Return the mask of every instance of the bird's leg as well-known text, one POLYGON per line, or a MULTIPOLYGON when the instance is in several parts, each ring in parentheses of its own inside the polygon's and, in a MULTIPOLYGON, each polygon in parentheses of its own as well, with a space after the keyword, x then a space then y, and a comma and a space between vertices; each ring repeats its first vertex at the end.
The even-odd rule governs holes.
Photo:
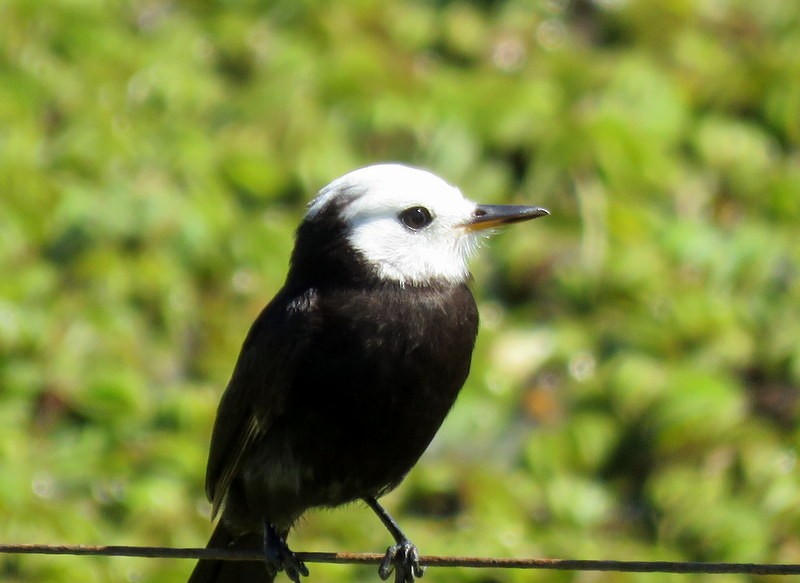
POLYGON ((379 569, 379 575, 382 580, 388 579, 394 569, 395 575, 395 583, 413 583, 415 579, 423 576, 424 569, 419 562, 419 553, 417 548, 402 531, 396 522, 374 497, 365 497, 364 500, 380 519, 395 540, 395 544, 389 547, 379 569))
POLYGON ((295 583, 300 583, 300 576, 308 576, 309 572, 304 563, 298 559, 294 552, 290 550, 286 542, 286 533, 282 534, 278 533, 274 526, 265 519, 263 527, 264 529, 263 546, 264 554, 268 570, 274 573, 285 571, 287 576, 295 583))

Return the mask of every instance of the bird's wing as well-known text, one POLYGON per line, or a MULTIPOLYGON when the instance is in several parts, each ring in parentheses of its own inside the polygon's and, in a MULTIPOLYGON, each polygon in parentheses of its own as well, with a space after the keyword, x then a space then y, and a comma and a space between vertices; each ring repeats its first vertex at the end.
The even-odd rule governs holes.
POLYGON ((254 323, 245 341, 231 379, 220 401, 212 434, 205 484, 206 495, 212 504, 212 519, 218 514, 233 480, 239 472, 241 463, 253 444, 267 432, 273 420, 283 409, 297 364, 297 356, 303 352, 307 337, 302 331, 310 315, 297 310, 287 310, 285 303, 276 299, 261 314, 254 323))

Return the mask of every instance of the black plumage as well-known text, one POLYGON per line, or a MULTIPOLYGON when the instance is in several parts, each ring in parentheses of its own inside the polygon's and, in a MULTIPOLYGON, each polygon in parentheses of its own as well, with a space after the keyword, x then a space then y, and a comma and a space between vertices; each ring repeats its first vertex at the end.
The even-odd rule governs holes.
MULTIPOLYGON (((247 335, 231 379, 221 401, 213 431, 206 480, 206 492, 220 518, 209 547, 265 548, 265 562, 199 561, 189 581, 193 583, 268 581, 282 568, 294 581, 307 572, 284 543, 290 527, 308 508, 339 505, 363 498, 378 514, 396 538, 398 577, 407 582, 422 574, 415 562, 416 550, 375 499, 398 485, 426 449, 454 402, 468 374, 478 326, 477 306, 465 281, 433 277, 421 283, 386 279, 350 242, 343 210, 360 192, 344 193, 300 225, 285 285, 260 314, 247 335)), ((474 220, 488 222, 483 211, 475 211, 474 220)), ((381 576, 388 576, 389 562, 389 556, 381 576)))

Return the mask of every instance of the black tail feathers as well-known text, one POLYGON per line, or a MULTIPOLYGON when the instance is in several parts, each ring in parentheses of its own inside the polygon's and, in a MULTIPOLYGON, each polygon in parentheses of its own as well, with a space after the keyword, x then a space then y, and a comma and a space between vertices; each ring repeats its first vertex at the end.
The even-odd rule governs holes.
MULTIPOLYGON (((273 583, 276 574, 269 572, 264 561, 234 561, 200 560, 195 567, 187 583, 273 583)), ((263 544, 262 536, 258 534, 251 534, 235 537, 220 521, 217 525, 207 545, 208 548, 261 549, 263 544)))

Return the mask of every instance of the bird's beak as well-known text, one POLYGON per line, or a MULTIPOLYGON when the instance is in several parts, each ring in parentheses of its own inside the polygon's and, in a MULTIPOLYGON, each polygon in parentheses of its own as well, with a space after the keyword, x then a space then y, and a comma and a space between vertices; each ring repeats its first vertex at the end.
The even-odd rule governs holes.
POLYGON ((538 207, 507 205, 478 205, 474 211, 473 218, 463 225, 468 231, 478 231, 506 225, 530 220, 551 214, 546 209, 538 207))

